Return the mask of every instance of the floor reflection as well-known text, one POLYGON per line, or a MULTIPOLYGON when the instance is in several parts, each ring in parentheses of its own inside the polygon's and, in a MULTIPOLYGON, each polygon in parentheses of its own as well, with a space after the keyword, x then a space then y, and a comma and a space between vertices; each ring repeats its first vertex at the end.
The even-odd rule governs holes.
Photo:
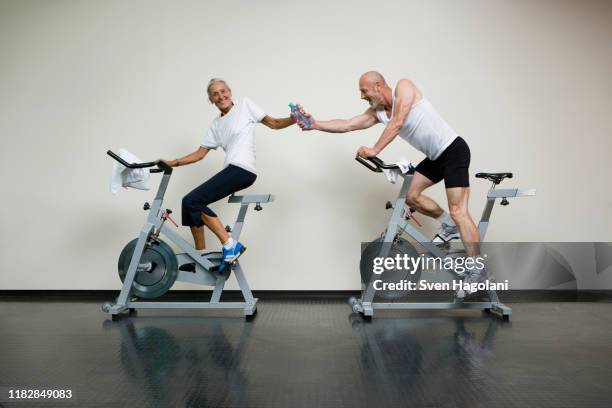
POLYGON ((488 373, 494 371, 494 340, 500 328, 509 329, 511 324, 497 319, 480 316, 401 317, 378 317, 373 320, 365 320, 359 315, 352 314, 349 319, 353 331, 362 340, 360 357, 362 376, 366 391, 363 396, 372 404, 385 399, 388 404, 401 406, 409 402, 421 405, 444 406, 486 406, 490 403, 485 392, 478 391, 490 386, 495 378, 488 373))
POLYGON ((151 407, 169 406, 194 407, 239 406, 244 399, 244 393, 248 388, 248 378, 241 369, 241 363, 245 358, 245 348, 254 323, 247 322, 242 318, 212 317, 130 317, 116 322, 105 321, 104 328, 109 331, 116 332, 120 337, 120 358, 122 373, 129 382, 139 384, 145 399, 151 407))

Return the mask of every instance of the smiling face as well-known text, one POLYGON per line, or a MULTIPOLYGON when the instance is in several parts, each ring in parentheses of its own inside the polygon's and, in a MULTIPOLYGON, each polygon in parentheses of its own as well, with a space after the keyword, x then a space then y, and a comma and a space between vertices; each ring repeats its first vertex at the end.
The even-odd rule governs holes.
POLYGON ((228 86, 224 81, 216 81, 211 84, 208 88, 208 94, 210 102, 214 104, 223 114, 227 114, 233 105, 231 89, 228 86))
POLYGON ((372 80, 369 78, 361 76, 359 83, 359 88, 362 99, 369 103, 372 109, 375 109, 383 103, 382 84, 378 81, 372 80))

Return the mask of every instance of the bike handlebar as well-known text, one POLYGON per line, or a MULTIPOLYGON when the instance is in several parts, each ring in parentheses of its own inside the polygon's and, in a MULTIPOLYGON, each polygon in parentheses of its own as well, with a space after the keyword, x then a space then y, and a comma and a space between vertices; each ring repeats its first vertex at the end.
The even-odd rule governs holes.
POLYGON ((159 160, 153 162, 135 163, 128 163, 118 155, 110 150, 108 150, 107 154, 127 168, 135 169, 138 168, 146 168, 153 167, 157 166, 159 168, 150 170, 151 173, 166 172, 172 168, 164 162, 159 160))
POLYGON ((370 170, 374 172, 382 172, 383 169, 387 169, 391 170, 395 169, 399 169, 399 166, 395 164, 388 164, 382 161, 382 160, 375 156, 365 159, 359 156, 356 156, 355 159, 370 170), (372 164, 368 163, 369 160, 372 164))

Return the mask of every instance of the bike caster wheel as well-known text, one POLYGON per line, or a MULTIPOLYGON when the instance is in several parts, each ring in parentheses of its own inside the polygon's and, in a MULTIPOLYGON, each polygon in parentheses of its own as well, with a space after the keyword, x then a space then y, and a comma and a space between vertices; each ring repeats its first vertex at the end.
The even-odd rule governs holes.
POLYGON ((101 306, 101 310, 105 313, 109 313, 112 307, 112 303, 108 302, 106 302, 101 306))
POLYGON ((348 302, 352 309, 353 313, 363 313, 363 307, 360 300, 353 296, 349 298, 348 302))

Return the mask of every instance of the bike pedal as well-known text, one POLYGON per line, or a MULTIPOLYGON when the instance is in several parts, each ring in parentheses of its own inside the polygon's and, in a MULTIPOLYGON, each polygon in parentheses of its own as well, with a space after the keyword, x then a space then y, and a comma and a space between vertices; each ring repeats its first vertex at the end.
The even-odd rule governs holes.
POLYGON ((449 241, 445 241, 440 243, 431 241, 440 249, 445 250, 449 250, 451 249, 451 245, 449 241))
POLYGON ((237 262, 238 261, 235 261, 231 262, 223 262, 218 265, 214 266, 209 269, 209 271, 213 272, 217 272, 221 273, 230 272, 237 262), (222 265, 224 265, 223 269, 221 269, 222 265))
POLYGON ((196 272, 196 267, 195 263, 187 263, 179 266, 179 270, 182 271, 194 273, 196 272))

